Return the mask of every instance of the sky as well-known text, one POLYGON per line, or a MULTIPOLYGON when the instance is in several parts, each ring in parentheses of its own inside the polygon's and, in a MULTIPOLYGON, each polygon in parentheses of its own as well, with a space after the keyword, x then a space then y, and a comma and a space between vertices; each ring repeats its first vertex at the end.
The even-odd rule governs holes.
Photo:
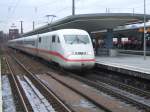
MULTIPOLYGON (((41 26, 46 24, 51 21, 51 16, 48 21, 48 19, 45 15, 54 15, 57 17, 53 18, 53 22, 57 20, 65 17, 71 15, 72 11, 72 0, 0 0, 0 30, 3 30, 4 32, 8 32, 9 28, 19 28, 20 30, 20 21, 23 21, 23 28, 24 32, 27 32, 32 30, 32 22, 35 21, 35 28, 37 28, 41 26)), ((75 0, 75 6, 76 8, 75 13, 78 14, 100 13, 106 13, 106 9, 109 9, 110 14, 111 13, 138 13, 143 14, 144 10, 144 0, 75 0)), ((149 6, 150 4, 150 0, 146 0, 146 14, 150 14, 150 10, 149 6)))

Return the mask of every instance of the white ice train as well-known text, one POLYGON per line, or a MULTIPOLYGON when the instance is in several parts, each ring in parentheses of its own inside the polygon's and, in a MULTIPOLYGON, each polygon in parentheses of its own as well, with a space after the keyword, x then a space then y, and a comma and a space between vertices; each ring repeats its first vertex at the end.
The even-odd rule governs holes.
POLYGON ((30 37, 23 37, 18 39, 10 40, 7 44, 11 47, 25 52, 42 58, 48 61, 52 61, 59 64, 62 67, 68 69, 89 69, 93 67, 95 63, 95 58, 92 43, 89 35, 86 31, 78 29, 61 29, 63 30, 59 30, 41 34, 29 36, 30 37))

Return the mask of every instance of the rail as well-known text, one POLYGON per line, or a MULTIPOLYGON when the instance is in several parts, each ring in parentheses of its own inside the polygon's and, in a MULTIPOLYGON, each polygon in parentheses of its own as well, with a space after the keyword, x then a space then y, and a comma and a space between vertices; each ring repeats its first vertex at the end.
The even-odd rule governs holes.
MULTIPOLYGON (((103 77, 99 75, 98 76, 96 75, 91 76, 95 79, 96 79, 104 83, 106 83, 113 86, 117 87, 130 92, 134 94, 148 98, 150 98, 150 92, 145 91, 134 87, 126 84, 120 83, 122 82, 117 81, 104 77, 103 77)), ((95 73, 100 73, 96 71, 95 73)))
POLYGON ((17 77, 13 72, 13 70, 10 65, 6 57, 5 59, 6 63, 10 71, 10 73, 9 77, 11 82, 10 82, 14 88, 12 89, 15 89, 17 93, 14 94, 18 94, 20 102, 21 102, 23 109, 25 112, 29 112, 33 111, 33 110, 26 96, 25 97, 25 93, 23 91, 23 89, 22 89, 20 84, 17 78, 17 77))
MULTIPOLYGON (((139 55, 143 55, 143 52, 145 51, 140 50, 142 51, 136 50, 128 50, 118 49, 117 51, 120 53, 132 54, 139 55)), ((146 53, 149 57, 150 55, 150 51, 146 51, 146 53)))
POLYGON ((33 74, 28 70, 27 69, 18 59, 13 56, 12 56, 15 61, 27 72, 26 76, 32 81, 32 84, 33 82, 35 86, 36 84, 36 86, 39 90, 47 99, 52 105, 54 109, 58 112, 74 112, 69 108, 68 107, 68 106, 61 101, 52 91, 50 91, 48 87, 42 82, 33 74))
MULTIPOLYGON (((71 73, 69 73, 69 77, 70 76, 89 85, 98 89, 98 90, 105 91, 103 92, 108 93, 118 98, 123 99, 123 100, 135 105, 143 109, 144 108, 146 110, 150 111, 150 104, 147 102, 141 101, 139 98, 139 100, 134 98, 131 94, 125 94, 129 92, 126 92, 126 93, 120 89, 117 89, 117 90, 113 88, 115 87, 111 86, 110 86, 99 81, 100 82, 94 82, 96 81, 89 80, 85 78, 75 75, 71 73)), ((68 74, 67 72, 64 74, 68 74)))

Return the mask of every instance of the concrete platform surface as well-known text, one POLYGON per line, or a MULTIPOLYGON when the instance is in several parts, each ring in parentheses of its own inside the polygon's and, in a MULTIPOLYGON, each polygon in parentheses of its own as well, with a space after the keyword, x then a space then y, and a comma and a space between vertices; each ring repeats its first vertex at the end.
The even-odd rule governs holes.
POLYGON ((98 64, 111 67, 115 67, 115 69, 117 68, 119 69, 123 69, 129 71, 134 71, 139 73, 148 74, 150 75, 150 56, 147 56, 145 61, 143 57, 144 56, 139 55, 123 54, 120 55, 115 57, 100 56, 96 56, 96 63, 98 63, 98 64))
POLYGON ((1 58, 0 60, 0 112, 2 112, 2 88, 1 75, 1 58))

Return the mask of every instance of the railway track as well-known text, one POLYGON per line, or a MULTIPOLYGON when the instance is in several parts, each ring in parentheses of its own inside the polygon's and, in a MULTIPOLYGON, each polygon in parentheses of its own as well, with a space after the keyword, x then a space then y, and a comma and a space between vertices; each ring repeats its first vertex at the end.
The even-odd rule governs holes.
POLYGON ((150 99, 150 92, 142 90, 138 88, 134 87, 130 85, 125 84, 115 80, 109 79, 111 78, 104 77, 100 75, 97 74, 102 74, 97 71, 95 71, 94 74, 88 76, 88 77, 86 78, 91 79, 95 81, 99 82, 99 81, 110 85, 121 89, 129 92, 133 94, 138 95, 145 98, 146 99, 150 99))
POLYGON ((9 69, 10 73, 8 76, 9 76, 9 80, 12 88, 12 90, 15 94, 15 96, 19 98, 16 99, 20 102, 21 110, 25 112, 29 112, 33 111, 32 108, 29 103, 27 97, 26 97, 24 92, 16 76, 15 74, 14 76, 13 68, 12 70, 11 66, 8 61, 6 57, 5 59, 6 63, 9 69))
MULTIPOLYGON (((135 105, 136 106, 149 112, 150 110, 150 100, 146 99, 142 97, 137 96, 129 93, 129 92, 124 91, 121 89, 119 89, 113 86, 111 86, 107 84, 100 81, 96 81, 96 82, 90 79, 86 79, 84 76, 84 78, 74 74, 65 72, 64 74, 68 74, 68 76, 70 76, 89 85, 96 88, 101 91, 103 91, 108 94, 112 95, 118 98, 122 99, 126 102, 128 102, 135 105)), ((136 92, 137 91, 141 93, 140 89, 139 91, 136 88, 136 92)), ((146 91, 146 95, 149 96, 149 95, 146 91)), ((143 95, 144 94, 145 96, 145 93, 141 94, 143 95)))
MULTIPOLYGON (((43 95, 45 97, 52 106, 52 107, 55 111, 53 111, 52 110, 51 108, 51 111, 54 112, 56 111, 59 112, 72 112, 72 110, 67 107, 59 98, 44 85, 36 76, 26 69, 24 65, 17 60, 16 58, 11 56, 12 59, 15 60, 18 65, 24 69, 26 76, 26 77, 24 76, 20 78, 18 78, 16 74, 12 73, 15 71, 11 69, 11 66, 7 60, 7 62, 8 66, 11 71, 11 75, 10 80, 11 81, 13 85, 13 89, 16 88, 15 91, 18 95, 22 106, 24 111, 27 112, 29 112, 36 111, 36 110, 32 104, 31 105, 31 101, 30 104, 27 97, 26 98, 27 94, 25 94, 23 87, 23 85, 21 85, 21 81, 22 81, 28 85, 28 89, 29 87, 31 91, 32 90, 35 95, 33 96, 35 96, 41 100, 43 99, 43 95), (36 85, 37 88, 36 90, 28 79, 30 79, 34 85, 36 85), (41 92, 38 92, 37 94, 37 89, 41 92)), ((44 110, 48 110, 46 111, 48 112, 50 111, 50 105, 47 103, 46 103, 44 108, 45 108, 42 112, 47 112, 45 111, 44 110)), ((46 100, 42 101, 40 102, 46 102, 44 101, 46 100)), ((37 102, 36 103, 37 105, 37 102)))
MULTIPOLYGON (((90 100, 89 102, 86 98, 82 98, 81 100, 80 98, 81 103, 84 103, 82 104, 80 104, 83 109, 84 107, 85 109, 84 108, 83 111, 88 110, 86 111, 89 112, 89 110, 87 109, 85 108, 92 108, 93 108, 93 112, 95 109, 95 111, 98 112, 101 111, 99 112, 105 112, 105 109, 100 109, 102 108, 97 109, 99 108, 95 106, 91 103, 90 104, 90 100), (83 107, 85 106, 83 105, 90 105, 86 107, 87 106, 83 107), (98 111, 96 111, 97 110, 100 110, 98 111)), ((20 61, 15 58, 15 59, 17 62, 18 63, 25 69, 30 73, 27 74, 32 74, 31 72, 27 70, 27 69, 20 61)), ((40 78, 37 79, 47 87, 47 89, 49 89, 46 82, 45 84, 43 83, 46 81, 42 82, 40 78)), ((40 75, 33 74, 34 75, 32 76, 27 76, 30 77, 33 79, 35 76, 36 78, 40 75)), ((77 109, 74 109, 70 111, 78 111, 78 110, 82 111, 82 110, 82 109, 78 109, 79 108, 77 105, 77 109)), ((60 109, 64 112, 68 112, 67 111, 60 109)), ((29 66, 28 69, 31 69, 29 66)), ((44 73, 42 76, 44 77, 44 73)), ((75 92, 75 94, 79 94, 77 93, 75 92)), ((46 95, 49 93, 45 93, 46 95)), ((73 108, 75 104, 76 105, 75 103, 73 106, 73 108)), ((36 82, 35 84, 37 85, 36 82)), ((59 108, 61 107, 56 107, 59 108)), ((41 88, 40 86, 39 88, 41 88)))
MULTIPOLYGON (((135 105, 137 106, 135 107, 139 107, 147 111, 150 111, 149 108, 150 110, 149 101, 148 104, 143 101, 137 100, 137 98, 136 98, 131 95, 130 94, 130 99, 128 94, 127 96, 126 93, 121 92, 118 88, 117 90, 115 89, 111 89, 114 87, 109 87, 111 86, 105 84, 101 82, 97 82, 99 81, 95 82, 90 80, 86 80, 85 78, 82 78, 76 75, 70 75, 70 72, 69 74, 65 72, 66 73, 63 73, 63 75, 66 74, 68 74, 68 76, 71 76, 91 86, 96 88, 101 91, 105 91, 104 92, 112 95, 117 97, 118 98, 122 99, 126 102, 128 102, 135 105), (115 92, 118 91, 118 93, 115 92)), ((138 94, 142 93, 140 92, 138 93, 137 91, 138 94)), ((149 97, 148 95, 145 97, 149 97)), ((141 95, 145 95, 143 94, 141 94, 141 95)), ((133 89, 132 91, 134 92, 133 89)), ((123 88, 125 88, 124 86, 123 88)))
POLYGON ((54 108, 53 108, 47 100, 38 90, 26 76, 23 76, 23 78, 19 77, 18 76, 19 81, 25 92, 27 97, 29 97, 27 98, 33 101, 31 102, 30 103, 33 108, 33 111, 36 112, 55 112, 54 108))
POLYGON ((94 69, 94 70, 93 74, 102 76, 103 77, 114 80, 118 82, 123 83, 127 85, 129 85, 135 88, 145 91, 150 92, 150 83, 148 79, 138 78, 140 77, 130 76, 130 75, 117 72, 105 69, 99 68, 101 67, 96 66, 94 69))
MULTIPOLYGON (((149 102, 150 96, 150 92, 146 91, 143 90, 126 84, 121 83, 121 82, 109 79, 105 77, 99 76, 101 75, 95 75, 100 73, 97 71, 93 71, 95 72, 87 75, 85 75, 83 76, 85 77, 83 77, 78 76, 84 74, 80 73, 79 74, 79 75, 69 73, 65 71, 64 71, 65 73, 63 74, 68 74, 68 76, 72 76, 74 78, 79 80, 83 82, 100 90, 102 90, 107 93, 117 97, 118 99, 118 97, 126 101, 139 107, 143 109, 143 107, 146 111, 150 111, 150 100, 149 102), (85 79, 86 78, 88 79, 85 79)), ((57 70, 57 68, 55 67, 51 67, 53 68, 57 70)))

